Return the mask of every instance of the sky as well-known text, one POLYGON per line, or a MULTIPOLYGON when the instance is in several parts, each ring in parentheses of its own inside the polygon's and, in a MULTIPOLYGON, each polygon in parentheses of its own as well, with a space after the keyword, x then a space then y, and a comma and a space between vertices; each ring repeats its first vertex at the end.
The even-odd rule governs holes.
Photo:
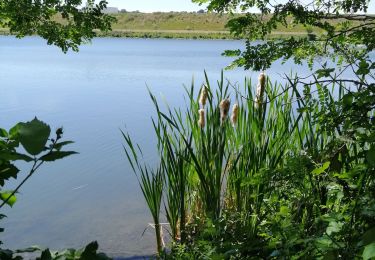
MULTIPOLYGON (((128 11, 135 11, 137 10, 143 12, 155 12, 160 11, 164 12, 175 11, 197 11, 201 9, 205 9, 205 6, 199 6, 198 4, 194 3, 190 0, 107 0, 110 4, 107 6, 113 7, 117 7, 120 9, 125 9, 128 11)), ((375 0, 370 0, 369 8, 368 13, 375 14, 375 0)))

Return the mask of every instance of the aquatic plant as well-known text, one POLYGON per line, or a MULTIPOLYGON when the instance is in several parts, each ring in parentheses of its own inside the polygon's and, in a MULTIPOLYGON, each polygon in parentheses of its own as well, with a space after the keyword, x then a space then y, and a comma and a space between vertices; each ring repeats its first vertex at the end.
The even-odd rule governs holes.
POLYGON ((139 157, 138 152, 142 155, 141 149, 137 146, 139 149, 137 151, 129 135, 121 131, 124 139, 127 143, 123 147, 131 167, 136 175, 144 197, 151 214, 154 222, 153 226, 155 230, 156 241, 157 247, 157 251, 160 255, 163 249, 162 228, 160 222, 160 214, 164 184, 164 177, 163 166, 159 165, 155 170, 147 165, 141 162, 139 157))
POLYGON ((359 240, 371 222, 362 210, 370 210, 371 206, 366 206, 366 202, 375 202, 365 190, 374 190, 374 184, 369 175, 373 168, 364 167, 366 160, 362 155, 369 151, 366 145, 337 137, 338 130, 325 127, 327 113, 339 113, 334 99, 346 97, 348 90, 340 84, 329 89, 318 86, 315 95, 306 95, 292 81, 284 85, 273 83, 262 73, 256 88, 247 78, 243 88, 225 81, 223 74, 215 87, 206 79, 207 99, 202 109, 202 89, 196 93, 193 84, 186 92, 188 99, 187 107, 163 110, 154 95, 150 94, 157 113, 157 119, 153 120, 154 129, 158 140, 158 148, 162 170, 163 189, 157 191, 164 193, 151 194, 159 201, 162 196, 167 219, 171 227, 172 247, 171 258, 187 254, 190 258, 207 256, 220 258, 231 257, 241 259, 254 255, 265 258, 272 256, 322 257, 328 254, 342 254, 348 257, 354 257, 362 250, 362 246, 352 241, 359 240), (204 248, 209 251, 198 254, 197 248, 204 248), (228 121, 231 100, 234 104, 228 121), (253 105, 257 99, 260 106, 253 105), (351 179, 350 174, 358 176, 351 179))

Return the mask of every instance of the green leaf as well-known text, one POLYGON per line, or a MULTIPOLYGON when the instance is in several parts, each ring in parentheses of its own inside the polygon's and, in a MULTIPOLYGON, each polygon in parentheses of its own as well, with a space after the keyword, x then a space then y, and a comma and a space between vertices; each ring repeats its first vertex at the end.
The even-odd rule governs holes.
POLYGON ((329 224, 329 225, 326 230, 326 231, 328 235, 332 235, 332 233, 336 233, 341 231, 343 224, 344 223, 339 223, 335 221, 331 221, 329 224))
POLYGON ((71 141, 63 141, 65 142, 56 143, 54 147, 54 149, 59 150, 64 146, 69 144, 73 144, 75 142, 71 141))
POLYGON ((45 161, 54 161, 74 154, 78 154, 77 152, 71 151, 53 151, 41 157, 40 160, 45 161))
POLYGON ((363 245, 367 245, 373 243, 375 243, 375 227, 374 227, 370 229, 363 235, 362 242, 363 240, 363 245))
POLYGON ((364 260, 366 260, 371 259, 375 257, 375 243, 370 243, 372 244, 367 245, 364 250, 362 255, 363 259, 364 260))
POLYGON ((0 163, 0 186, 4 186, 5 182, 5 180, 7 180, 11 178, 16 178, 19 171, 20 170, 13 165, 14 164, 6 163, 0 163))
POLYGON ((32 155, 36 155, 42 152, 48 140, 51 130, 49 126, 43 122, 38 120, 39 119, 35 118, 30 122, 24 123, 20 123, 19 130, 18 128, 20 142, 26 151, 32 155))
POLYGON ((289 213, 289 208, 286 206, 281 206, 280 209, 280 214, 283 216, 287 216, 289 213))
POLYGON ((336 260, 337 258, 337 253, 336 255, 335 251, 331 251, 333 250, 329 251, 324 255, 324 256, 323 260, 336 260))
POLYGON ((108 259, 105 255, 99 254, 97 254, 98 247, 99 247, 97 242, 95 241, 87 245, 81 255, 80 260, 95 260, 104 259, 108 259))
POLYGON ((350 92, 349 94, 346 94, 343 98, 343 104, 346 106, 350 106, 353 102, 353 96, 350 92))
POLYGON ((370 72, 369 65, 365 60, 361 60, 359 63, 359 68, 356 72, 356 74, 363 75, 365 75, 369 73, 370 72))
POLYGON ((47 249, 43 251, 40 257, 36 258, 38 260, 51 260, 53 259, 50 251, 48 250, 50 249, 47 249))
POLYGON ((33 158, 25 154, 21 154, 16 152, 0 151, 0 159, 2 159, 7 161, 11 161, 22 160, 28 162, 33 161, 33 158))
POLYGON ((15 203, 17 199, 15 195, 10 195, 13 193, 10 191, 6 191, 8 192, 0 192, 0 198, 2 201, 6 201, 7 199, 9 200, 5 203, 12 207, 15 203))
POLYGON ((0 137, 8 137, 8 134, 6 130, 2 128, 0 128, 0 137))
POLYGON ((0 249, 0 259, 5 260, 14 260, 13 255, 13 251, 12 251, 8 249, 0 249))
POLYGON ((317 76, 318 79, 324 77, 329 77, 332 72, 336 70, 333 68, 329 68, 327 69, 320 69, 314 72, 318 75, 317 76))
POLYGON ((317 168, 312 171, 312 174, 317 175, 319 175, 325 172, 325 170, 327 170, 329 168, 330 164, 330 162, 325 162, 327 163, 324 163, 321 167, 317 168))
POLYGON ((20 123, 18 123, 9 130, 9 138, 13 140, 18 140, 19 131, 20 123))

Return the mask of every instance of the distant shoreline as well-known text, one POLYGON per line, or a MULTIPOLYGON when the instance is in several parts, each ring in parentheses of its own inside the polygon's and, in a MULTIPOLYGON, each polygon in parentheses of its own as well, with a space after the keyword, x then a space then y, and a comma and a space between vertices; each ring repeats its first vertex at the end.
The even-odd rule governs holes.
MULTIPOLYGON (((238 37, 231 34, 226 26, 227 22, 234 17, 227 14, 205 13, 198 13, 176 12, 162 13, 158 12, 154 13, 146 13, 128 12, 126 13, 110 14, 118 20, 112 24, 112 31, 108 32, 97 32, 98 37, 142 38, 155 38, 178 39, 214 39, 243 40, 243 37, 238 37)), ((292 28, 286 28, 280 27, 279 32, 272 33, 269 38, 274 39, 278 39, 292 36, 297 37, 307 37, 307 29, 301 26, 297 26, 292 28)), ((0 29, 0 35, 10 35, 10 31, 5 28, 0 29)), ((65 23, 61 18, 55 18, 58 22, 65 23)))
MULTIPOLYGON (((198 31, 190 30, 143 30, 145 29, 138 30, 120 29, 116 29, 108 32, 97 32, 97 37, 129 38, 158 39, 156 38, 171 39, 188 39, 225 40, 245 40, 242 38, 233 36, 229 31, 204 31, 196 30, 198 31)), ((274 39, 278 39, 292 36, 297 37, 306 37, 308 33, 297 33, 275 32, 268 38, 274 39)), ((8 29, 0 28, 0 36, 9 36, 14 35, 8 29)))

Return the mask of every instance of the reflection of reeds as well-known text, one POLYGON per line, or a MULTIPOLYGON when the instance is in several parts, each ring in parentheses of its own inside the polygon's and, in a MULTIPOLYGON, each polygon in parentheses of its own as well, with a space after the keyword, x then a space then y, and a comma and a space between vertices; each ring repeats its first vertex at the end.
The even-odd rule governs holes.
MULTIPOLYGON (((319 139, 312 128, 311 117, 307 114, 296 117, 291 102, 294 97, 300 95, 296 89, 292 94, 280 85, 272 85, 263 72, 259 77, 258 87, 254 90, 251 82, 246 81, 243 93, 247 98, 237 97, 239 101, 232 107, 231 124, 226 121, 230 109, 229 84, 224 85, 223 75, 216 88, 211 87, 207 77, 205 85, 197 96, 193 86, 187 92, 189 99, 189 106, 185 112, 168 108, 165 112, 161 110, 156 98, 151 94, 157 113, 157 119, 153 122, 158 141, 162 167, 154 174, 150 176, 141 171, 141 176, 147 176, 140 183, 145 196, 156 198, 146 200, 156 222, 161 198, 161 191, 165 192, 165 210, 171 227, 173 239, 184 241, 186 233, 186 222, 198 216, 202 219, 218 219, 224 209, 234 211, 244 217, 244 224, 248 229, 250 235, 254 235, 261 220, 264 202, 272 195, 273 177, 267 169, 274 169, 283 164, 287 154, 296 154, 307 146, 311 139, 319 139), (262 110, 257 109, 252 100, 262 101, 267 94, 267 103, 260 102, 262 110)), ((133 150, 130 138, 124 135, 127 145, 133 150)))

